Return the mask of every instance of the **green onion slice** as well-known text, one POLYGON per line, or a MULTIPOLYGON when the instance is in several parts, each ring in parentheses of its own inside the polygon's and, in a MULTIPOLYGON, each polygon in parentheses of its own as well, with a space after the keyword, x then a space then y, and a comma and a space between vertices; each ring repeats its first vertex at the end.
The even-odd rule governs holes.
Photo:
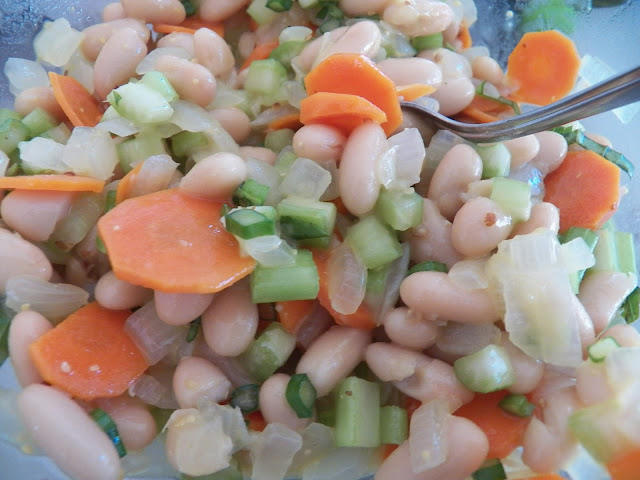
POLYGON ((290 10, 293 4, 292 0, 268 0, 266 3, 266 7, 276 12, 284 12, 290 10))
POLYGON ((489 459, 477 470, 472 475, 473 480, 506 480, 507 476, 503 466, 499 459, 489 459))
POLYGON ((186 14, 187 17, 195 15, 197 13, 197 9, 193 2, 190 0, 181 0, 181 2, 185 10, 186 14))
POLYGON ((260 385, 256 384, 247 384, 239 387, 232 391, 230 397, 230 404, 233 408, 238 407, 244 413, 251 413, 259 409, 259 393, 260 385))
POLYGON ((484 90, 486 82, 487 81, 483 81, 476 89, 476 95, 486 99, 491 100, 504 105, 511 107, 516 115, 520 115, 521 111, 518 103, 508 99, 502 96, 496 97, 491 96, 484 93, 484 90))
POLYGON ((606 357, 611 351, 621 347, 619 344, 613 337, 605 337, 598 340, 594 343, 587 347, 587 352, 590 360, 595 363, 599 363, 604 361, 606 357))
POLYGON ((201 317, 197 317, 197 318, 190 322, 190 324, 189 329, 187 333, 186 340, 189 344, 190 343, 195 340, 196 337, 198 333, 201 323, 201 317))
POLYGON ((427 261, 416 264, 408 270, 407 275, 408 276, 414 273, 424 271, 436 271, 446 273, 448 273, 448 269, 447 265, 441 262, 433 261, 427 261))
POLYGON ((239 186, 236 189, 233 193, 232 200, 236 205, 245 207, 252 206, 262 206, 266 200, 269 191, 269 187, 258 182, 252 179, 248 179, 239 186))
POLYGON ((90 415, 93 419, 106 434, 109 437, 121 458, 127 455, 126 449, 123 443, 115 423, 108 413, 101 409, 98 408, 91 411, 90 415))
POLYGON ((275 235, 275 224, 273 220, 255 210, 246 208, 242 208, 230 212, 224 217, 227 231, 240 238, 246 240, 261 236, 270 235, 275 235))
POLYGON ((317 397, 317 393, 315 388, 305 373, 293 375, 289 381, 286 390, 286 397, 287 401, 299 418, 311 418, 313 414, 313 407, 317 397))
POLYGON ((519 417, 530 417, 535 409, 535 405, 529 402, 526 396, 521 394, 512 394, 506 396, 499 402, 499 406, 506 412, 519 417))
POLYGON ((635 322, 640 316, 640 287, 636 287, 627 297, 624 302, 622 306, 622 314, 627 324, 635 322))

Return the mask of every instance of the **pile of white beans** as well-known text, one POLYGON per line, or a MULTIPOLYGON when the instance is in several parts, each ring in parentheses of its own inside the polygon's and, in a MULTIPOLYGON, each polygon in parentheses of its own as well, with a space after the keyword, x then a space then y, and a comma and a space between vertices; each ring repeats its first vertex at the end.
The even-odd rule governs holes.
MULTIPOLYGON (((401 283, 399 305, 384 314, 381 327, 373 332, 338 325, 319 331, 307 349, 303 348, 294 372, 307 374, 320 397, 327 395, 364 360, 379 380, 422 402, 445 398, 452 412, 475 397, 456 377, 451 363, 465 354, 441 347, 448 334, 475 332, 506 348, 517 379, 508 391, 530 395, 542 412, 530 422, 523 440, 523 462, 535 472, 550 472, 562 467, 577 446, 567 427, 567 418, 579 408, 596 403, 611 394, 601 373, 585 367, 572 371, 557 369, 523 353, 500 327, 500 317, 486 288, 469 289, 442 272, 421 272, 409 276, 401 283)), ((218 403, 227 401, 236 384, 225 369, 225 361, 243 353, 257 334, 260 318, 246 279, 216 294, 180 294, 155 291, 120 280, 110 269, 107 257, 96 248, 96 227, 75 247, 66 266, 53 265, 37 244, 46 242, 75 199, 74 192, 16 191, 0 196, 0 295, 11 277, 28 274, 52 283, 68 283, 87 289, 102 307, 118 310, 132 309, 152 302, 159 318, 171 326, 186 325, 201 316, 201 333, 193 344, 168 355, 162 362, 177 409, 195 409, 202 398, 218 403)), ((273 166, 278 154, 251 141, 257 135, 247 112, 235 107, 211 108, 221 84, 241 90, 247 70, 241 71, 232 51, 245 58, 259 44, 277 39, 284 27, 305 23, 308 15, 297 5, 273 23, 242 33, 234 49, 210 29, 157 36, 149 24, 180 24, 186 17, 180 0, 123 0, 105 6, 102 23, 86 28, 80 50, 92 68, 94 96, 103 101, 112 89, 136 76, 136 67, 156 48, 180 48, 188 58, 167 54, 156 57, 153 69, 164 73, 181 98, 207 109, 239 146, 238 152, 220 152, 200 160, 184 175, 176 170, 166 187, 176 187, 189 194, 212 199, 226 198, 248 177, 247 159, 256 159, 273 166)), ((90 407, 104 409, 113 419, 129 452, 143 449, 159 435, 147 405, 128 394, 84 404, 44 382, 28 355, 29 344, 54 327, 48 319, 28 308, 14 316, 9 333, 10 359, 23 390, 18 400, 21 417, 39 447, 76 480, 116 480, 122 477, 122 465, 111 442, 86 413, 90 407)), ((439 261, 451 268, 463 261, 488 258, 502 241, 543 228, 558 233, 560 213, 552 203, 535 202, 528 220, 516 224, 488 195, 491 181, 482 180, 482 162, 476 150, 464 143, 449 149, 431 177, 415 186, 425 200, 421 224, 401 235, 410 247, 411 262, 439 261)), ((456 115, 471 103, 478 83, 485 81, 499 91, 509 92, 501 67, 485 54, 472 55, 443 48, 422 51, 412 58, 380 58, 382 32, 377 22, 364 20, 339 28, 309 42, 294 62, 303 74, 331 53, 357 53, 371 58, 396 85, 427 84, 437 88, 432 95, 444 115, 456 115)), ((372 212, 381 187, 375 164, 385 149, 386 136, 381 126, 369 121, 348 135, 328 125, 306 125, 296 131, 292 145, 295 155, 324 164, 335 161, 339 166, 337 186, 342 203, 354 218, 372 212)), ((464 480, 484 463, 489 441, 478 425, 453 413, 446 425, 449 456, 443 464, 418 474, 412 472, 407 441, 381 464, 376 480, 464 480)), ((349 16, 374 15, 409 37, 442 32, 446 42, 459 48, 457 36, 464 17, 454 1, 424 0, 339 0, 339 7, 349 16)), ((586 278, 573 302, 580 319, 580 335, 584 349, 602 333, 634 284, 623 274, 600 272, 586 278)), ((567 141, 555 132, 544 132, 503 142, 511 156, 512 170, 528 163, 545 175, 559 167, 568 151, 567 141)), ((281 424, 299 433, 315 419, 299 419, 284 397, 290 375, 277 372, 262 384, 259 395, 260 410, 266 422, 281 424)), ((66 119, 49 86, 25 89, 15 98, 15 110, 24 116, 39 106, 60 120, 66 119)), ((197 13, 205 21, 233 23, 247 6, 248 0, 199 0, 197 13)), ((189 454, 189 438, 170 425, 166 439, 167 460, 175 467, 189 472, 201 460, 189 454)), ((619 325, 606 331, 623 346, 640 346, 640 336, 631 326, 619 325)), ((402 128, 419 127, 427 145, 433 133, 412 115, 405 115, 402 128)), ((124 174, 117 170, 110 181, 115 182, 124 174)))

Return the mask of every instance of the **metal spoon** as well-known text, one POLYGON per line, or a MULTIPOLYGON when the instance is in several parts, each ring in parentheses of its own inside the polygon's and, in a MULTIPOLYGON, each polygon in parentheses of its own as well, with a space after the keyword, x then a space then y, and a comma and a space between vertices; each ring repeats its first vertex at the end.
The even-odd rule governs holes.
POLYGON ((416 111, 422 119, 441 129, 446 129, 472 142, 485 143, 510 139, 546 130, 623 106, 640 101, 640 65, 624 73, 620 74, 558 101, 503 120, 481 124, 469 124, 456 121, 414 102, 401 102, 401 108, 416 111))

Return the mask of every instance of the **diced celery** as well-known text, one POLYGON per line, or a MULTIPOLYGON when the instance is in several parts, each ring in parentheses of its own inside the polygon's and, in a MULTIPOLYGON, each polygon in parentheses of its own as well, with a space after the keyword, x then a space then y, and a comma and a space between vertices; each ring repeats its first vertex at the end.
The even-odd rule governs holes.
POLYGON ((298 156, 294 153, 292 149, 284 148, 280 153, 276 161, 275 167, 280 175, 286 175, 291 165, 297 160, 298 156))
POLYGON ((323 202, 297 197, 287 197, 280 202, 277 206, 281 230, 286 235, 293 239, 306 239, 330 236, 333 231, 337 212, 336 207, 332 202, 323 202))
POLYGON ((504 397, 499 403, 500 408, 513 415, 520 417, 530 417, 535 409, 535 405, 529 402, 526 396, 522 394, 511 394, 504 397))
POLYGON ((179 98, 178 94, 164 74, 158 71, 150 71, 143 76, 139 81, 139 83, 152 89, 159 93, 169 102, 171 102, 179 98))
POLYGON ((28 127, 19 120, 12 118, 8 118, 0 124, 0 150, 8 155, 15 151, 19 143, 28 139, 30 135, 30 131, 28 127))
POLYGON ((406 191, 388 190, 383 188, 379 194, 375 209, 379 217, 388 225, 395 230, 404 231, 420 224, 422 220, 422 216, 424 201, 422 197, 414 191, 404 192, 406 191))
POLYGON ((618 264, 618 268, 620 272, 628 274, 633 274, 637 276, 636 258, 633 234, 625 232, 619 232, 615 232, 615 240, 618 264))
POLYGON ((355 377, 348 377, 341 382, 337 388, 336 395, 336 411, 335 442, 338 447, 376 447, 380 445, 380 384, 355 377))
POLYGON ((105 202, 105 198, 100 194, 88 192, 84 192, 77 195, 72 205, 68 215, 62 218, 57 224, 49 239, 53 243, 63 252, 68 252, 83 239, 95 224, 104 210, 105 202))
POLYGON ((491 200, 495 201, 507 214, 511 216, 513 222, 521 222, 529 219, 531 208, 531 187, 528 183, 501 177, 495 177, 492 182, 491 200))
POLYGON ((16 112, 12 110, 5 108, 0 108, 0 124, 4 123, 7 120, 13 119, 14 120, 20 121, 22 120, 22 116, 16 112))
POLYGON ((248 92, 268 98, 276 101, 282 85, 287 79, 287 72, 283 65, 274 59, 254 60, 249 67, 244 85, 245 88, 248 92))
POLYGON ((416 56, 417 50, 412 45, 411 41, 399 32, 395 31, 383 31, 381 46, 385 51, 387 58, 404 58, 416 56))
POLYGON ((239 358, 241 363, 247 370, 249 374, 259 382, 262 382, 268 378, 279 368, 285 363, 295 348, 296 341, 295 337, 284 330, 279 323, 272 323, 255 339, 254 339, 245 352, 241 354, 239 358))
POLYGON ((169 120, 173 113, 173 109, 163 95, 156 90, 139 82, 137 83, 127 83, 117 88, 108 94, 107 99, 117 112, 123 117, 135 123, 144 124, 156 123, 169 120))
POLYGON ((297 251, 294 265, 271 267, 258 264, 251 275, 250 280, 252 299, 253 303, 269 303, 278 301, 315 299, 319 289, 319 279, 317 270, 310 251, 301 249, 297 251))
POLYGON ((171 151, 174 157, 180 159, 186 159, 191 153, 197 149, 205 147, 208 145, 208 140, 205 134, 201 132, 195 132, 183 131, 171 137, 170 138, 171 151))
POLYGON ((224 217, 227 231, 238 237, 246 240, 260 236, 267 235, 275 235, 275 225, 273 221, 264 215, 252 209, 245 208, 243 209, 235 209, 224 217))
POLYGON ((484 145, 478 145, 476 150, 483 162, 483 167, 482 178, 485 179, 497 177, 503 177, 509 175, 511 156, 509 149, 502 143, 494 143, 496 144, 484 145))
POLYGON ((50 113, 39 107, 37 107, 28 114, 22 119, 22 123, 26 125, 29 129, 32 137, 38 136, 47 131, 55 127, 59 122, 50 113))
POLYGON ((331 236, 324 236, 320 237, 305 239, 301 239, 296 242, 298 247, 314 249, 327 249, 331 244, 331 236))
POLYGON ((367 269, 374 269, 389 263, 402 255, 402 248, 394 232, 392 231, 373 215, 371 215, 363 218, 349 229, 345 239, 350 245, 356 255, 367 269))
POLYGON ((335 426, 336 418, 336 405, 335 396, 333 393, 326 396, 320 398, 316 400, 316 421, 322 424, 333 428, 335 426))
POLYGON ((618 258, 616 246, 616 232, 612 230, 599 230, 595 232, 598 238, 597 242, 593 251, 596 262, 594 266, 590 268, 587 272, 598 271, 619 271, 618 258))
POLYGON ((429 49, 438 48, 443 46, 443 33, 434 33, 436 34, 415 37, 411 39, 411 43, 414 48, 419 51, 429 49))
POLYGON ((286 69, 291 71, 291 62, 294 57, 300 54, 308 42, 303 41, 297 41, 291 40, 281 44, 272 51, 269 58, 277 61, 285 67, 286 69))
POLYGON ((273 131, 267 133, 265 137, 265 147, 277 153, 286 147, 292 145, 293 137, 295 132, 292 130, 287 128, 273 131))
MULTIPOLYGON (((592 252, 593 252, 599 238, 594 231, 586 228, 578 227, 570 227, 560 238, 561 243, 567 243, 576 238, 582 238, 592 252)), ((577 294, 579 291, 579 286, 585 274, 585 270, 579 270, 581 271, 571 272, 569 277, 571 284, 573 293, 577 294)))
POLYGON ((258 25, 263 25, 269 23, 275 19, 279 14, 273 10, 269 9, 266 5, 268 0, 252 0, 251 4, 247 7, 246 12, 258 25))
POLYGON ((126 173, 133 169, 132 165, 149 157, 154 155, 165 154, 167 153, 164 142, 160 136, 150 132, 141 132, 140 134, 117 145, 117 149, 120 165, 126 173))
POLYGON ((512 385, 515 380, 514 372, 506 350, 501 346, 490 344, 479 351, 470 355, 460 358, 454 362, 454 371, 458 379, 464 386, 473 391, 481 393, 487 393, 506 388, 512 385))
POLYGON ((506 480, 507 476, 503 466, 500 459, 489 459, 477 470, 472 474, 472 480, 506 480))
POLYGON ((382 444, 394 444, 398 445, 402 443, 407 439, 408 435, 409 424, 407 410, 397 406, 385 406, 380 408, 380 439, 382 444))
POLYGON ((587 352, 590 360, 595 363, 599 363, 605 360, 606 356, 613 350, 621 347, 616 340, 612 337, 603 337, 587 347, 587 352))
POLYGON ((71 130, 63 123, 61 123, 56 126, 44 132, 39 136, 50 139, 58 143, 63 144, 67 143, 71 135, 71 130))
POLYGON ((269 187, 258 182, 252 179, 247 179, 240 185, 236 189, 233 193, 232 200, 236 205, 245 207, 252 206, 260 206, 264 204, 266 200, 269 191, 269 187))

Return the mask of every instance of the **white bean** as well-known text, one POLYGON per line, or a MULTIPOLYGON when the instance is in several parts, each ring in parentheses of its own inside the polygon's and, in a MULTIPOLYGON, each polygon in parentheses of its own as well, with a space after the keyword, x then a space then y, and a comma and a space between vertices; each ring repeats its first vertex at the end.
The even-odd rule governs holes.
POLYGON ((640 334, 632 325, 620 324, 609 328, 603 333, 602 337, 611 337, 615 339, 621 347, 635 347, 640 346, 640 334))
POLYGON ((557 207, 551 203, 547 202, 539 202, 532 206, 528 220, 516 224, 511 232, 510 237, 514 237, 517 235, 525 235, 531 233, 539 228, 545 228, 554 232, 557 233, 559 229, 559 211, 557 207))
POLYGON ((325 33, 321 36, 308 43, 297 57, 294 59, 297 66, 305 72, 308 72, 312 67, 325 43, 333 43, 350 27, 343 26, 325 33))
POLYGON ((489 253, 498 246, 500 242, 508 237, 513 227, 511 217, 504 213, 497 203, 487 197, 476 197, 464 204, 456 214, 452 226, 452 242, 455 249, 466 257, 481 257, 489 253))
POLYGON ((506 350, 514 372, 515 381, 509 388, 510 392, 516 394, 524 394, 532 392, 542 379, 544 372, 544 366, 542 362, 527 355, 510 341, 507 334, 503 334, 500 345, 506 350))
POLYGON ((337 37, 335 41, 324 53, 325 58, 333 54, 342 53, 357 53, 372 58, 377 54, 381 44, 382 36, 379 28, 375 22, 368 20, 364 20, 356 23, 347 28, 342 34, 337 37))
POLYGON ((587 355, 587 347, 593 343, 595 339, 595 331, 593 322, 589 314, 583 305, 577 297, 574 294, 571 299, 573 308, 576 316, 582 348, 583 356, 587 355))
POLYGON ((346 208, 354 215, 362 215, 372 210, 376 202, 380 187, 376 174, 376 162, 385 149, 386 141, 386 136, 381 126, 373 122, 367 122, 353 130, 346 143, 343 152, 340 165, 339 188, 342 200, 346 208))
POLYGON ((235 60, 230 48, 223 38, 215 32, 207 28, 199 28, 193 36, 194 50, 196 61, 206 67, 216 76, 225 76, 235 67, 235 60))
POLYGON ((151 297, 153 293, 148 289, 122 280, 116 277, 113 271, 109 271, 99 279, 95 287, 94 294, 97 302, 106 308, 116 310, 124 310, 144 305, 151 297))
POLYGON ((26 115, 36 108, 40 107, 55 117, 59 121, 63 121, 67 118, 54 96, 52 87, 34 87, 21 91, 16 97, 14 103, 14 110, 22 116, 26 115))
POLYGON ((534 416, 525 431, 522 442, 523 446, 522 461, 530 468, 536 472, 545 473, 552 472, 561 467, 565 459, 567 449, 560 437, 550 430, 548 426, 534 416))
POLYGON ((435 323, 425 321, 419 313, 405 307, 399 307, 389 311, 385 316, 383 321, 385 332, 392 341, 400 345, 413 349, 422 350, 433 344, 437 338, 438 329, 435 323))
POLYGON ((199 399, 206 399, 215 403, 219 403, 228 398, 231 388, 231 383, 221 370, 216 366, 210 362, 202 358, 196 357, 185 357, 180 360, 173 377, 173 388, 176 399, 181 408, 196 408, 199 399))
POLYGON ((567 143, 564 137, 558 133, 550 131, 543 131, 535 134, 540 146, 538 154, 530 162, 544 175, 553 171, 560 166, 566 155, 568 150, 567 143))
POLYGON ((146 44, 150 37, 150 31, 142 21, 131 18, 124 18, 93 25, 87 28, 83 31, 84 35, 81 45, 82 52, 89 62, 95 62, 100 52, 109 38, 117 31, 123 28, 130 28, 136 31, 140 37, 141 41, 146 44))
POLYGON ((333 326, 313 343, 302 356, 296 368, 296 373, 306 373, 314 386, 319 397, 325 396, 363 360, 365 351, 371 340, 370 332, 360 329, 341 326, 333 326))
POLYGON ((510 166, 511 170, 515 170, 522 165, 536 157, 540 150, 540 143, 538 139, 535 135, 527 135, 525 136, 501 142, 507 147, 511 155, 511 159, 510 166))
POLYGON ((498 62, 489 56, 482 55, 475 58, 471 63, 473 77, 483 81, 487 81, 495 86, 499 86, 502 84, 504 73, 498 62))
POLYGON ((463 480, 470 477, 472 473, 480 467, 485 460, 489 449, 489 443, 483 431, 471 421, 463 417, 451 416, 446 419, 446 434, 445 434, 448 456, 444 463, 432 468, 416 474, 411 467, 409 441, 405 441, 384 461, 374 476, 374 480, 463 480))
POLYGON ((157 42, 157 48, 165 48, 176 47, 184 49, 192 58, 195 54, 194 39, 194 35, 189 33, 177 32, 173 32, 163 36, 157 42))
POLYGON ((219 152, 203 159, 196 164, 181 180, 179 187, 183 192, 191 195, 210 199, 225 200, 229 198, 233 192, 245 179, 247 175, 247 169, 245 161, 240 157, 232 153, 224 152, 219 152))
POLYGON ((119 457, 110 439, 79 405, 66 395, 52 387, 38 384, 33 384, 26 387, 18 396, 18 407, 21 419, 37 445, 64 471, 77 480, 120 480, 123 475, 119 457))
POLYGON ((212 111, 210 113, 232 137, 237 143, 242 143, 249 135, 251 131, 250 119, 245 112, 235 107, 227 107, 223 108, 219 108, 212 111))
POLYGON ((408 239, 410 246, 411 260, 417 263, 432 260, 438 261, 444 263, 450 267, 462 259, 462 256, 454 249, 451 238, 452 226, 451 222, 442 216, 436 204, 432 200, 424 199, 423 212, 421 224, 411 230, 408 239))
POLYGON ((465 204, 462 195, 470 183, 480 180, 482 175, 483 165, 481 158, 472 147, 465 144, 460 144, 454 146, 446 153, 436 169, 430 182, 427 197, 435 202, 443 216, 449 220, 453 220, 457 212, 465 204))
POLYGON ((415 0, 410 2, 393 2, 388 5, 383 12, 382 19, 386 22, 397 28, 405 34, 410 37, 430 35, 444 31, 450 25, 454 19, 454 14, 451 8, 444 2, 429 0, 415 0))
POLYGON ((14 190, 5 197, 0 204, 0 216, 7 225, 27 239, 36 242, 45 242, 53 232, 58 222, 68 214, 75 196, 73 192, 14 190))
POLYGON ((186 59, 180 58, 170 55, 162 55, 156 60, 155 69, 165 74, 167 78, 178 94, 181 99, 193 102, 200 106, 205 107, 211 103, 215 97, 216 93, 216 81, 212 73, 205 67, 199 64, 186 59))
POLYGON ((409 58, 388 58, 378 63, 377 66, 383 73, 393 80, 397 86, 413 84, 426 84, 437 88, 442 84, 443 78, 442 69, 432 61, 425 58, 415 57, 409 58))
POLYGON ((142 40, 136 30, 127 27, 119 29, 111 35, 102 48, 94 64, 93 76, 95 93, 100 99, 104 99, 111 90, 123 84, 136 75, 135 70, 137 66, 146 55, 148 51, 146 44, 142 40))
POLYGON ((430 96, 439 102, 440 108, 440 113, 447 116, 455 115, 468 106, 472 101, 475 95, 475 87, 469 78, 465 77, 457 77, 459 78, 445 79, 440 87, 430 96))
POLYGON ((200 316, 212 302, 214 294, 169 293, 158 291, 154 291, 154 304, 159 317, 164 322, 170 325, 185 325, 200 316))
POLYGON ((240 354, 245 351, 256 334, 259 318, 257 305, 252 303, 249 285, 245 282, 240 282, 219 293, 211 304, 202 315, 202 328, 205 340, 212 351, 219 355, 232 357, 240 354))
POLYGON ((295 154, 299 157, 311 159, 317 162, 338 161, 342 154, 347 139, 341 131, 331 126, 319 124, 302 126, 294 135, 292 145, 295 154))
POLYGON ((200 3, 199 14, 202 19, 207 21, 216 22, 223 21, 230 17, 248 4, 250 0, 202 0, 200 3))
POLYGON ((601 271, 597 271, 589 275, 587 275, 581 283, 578 298, 585 308, 591 319, 597 335, 605 329, 624 300, 637 285, 636 279, 634 275, 629 275, 621 272, 601 271))
POLYGON ((425 50, 419 54, 419 58, 424 58, 432 61, 441 69, 444 81, 462 77, 470 78, 472 75, 472 69, 468 60, 464 56, 445 48, 437 48, 433 50, 425 50))
POLYGON ((102 20, 105 22, 126 18, 126 14, 120 2, 115 2, 107 4, 103 9, 102 14, 102 20))
POLYGON ((177 25, 184 21, 186 14, 185 10, 180 0, 120 0, 127 17, 142 19, 147 23, 156 24, 166 24, 177 25))
POLYGON ((4 293, 7 280, 12 277, 18 275, 32 275, 44 280, 50 280, 53 270, 52 265, 45 255, 38 247, 23 239, 19 235, 11 233, 7 230, 0 228, 0 264, 3 266, 0 269, 0 293, 4 293))
POLYGON ((261 161, 270 165, 274 165, 277 159, 276 153, 269 149, 264 147, 243 146, 239 148, 239 154, 244 160, 248 160, 251 158, 261 161))
POLYGON ((127 451, 135 451, 143 449, 153 441, 157 434, 157 428, 155 420, 144 403, 136 398, 126 394, 118 397, 106 398, 97 400, 98 406, 109 414, 115 423, 121 438, 127 451))
POLYGON ((277 423, 282 424, 293 430, 301 431, 313 421, 313 418, 299 418, 288 402, 285 395, 290 376, 282 373, 277 373, 268 378, 260 387, 259 398, 259 402, 260 410, 264 417, 267 423, 277 423))
POLYGON ((38 338, 53 328, 50 322, 43 316, 37 312, 33 311, 24 311, 18 313, 11 321, 9 330, 8 343, 10 356, 16 377, 21 386, 25 387, 30 384, 35 383, 42 383, 43 380, 32 360, 29 354, 29 346, 38 338))
POLYGON ((581 403, 587 406, 602 402, 613 397, 614 393, 609 381, 604 363, 596 363, 589 361, 583 361, 576 369, 576 392, 581 403))
POLYGON ((405 305, 420 312, 425 318, 432 321, 443 320, 450 320, 465 323, 492 323, 499 319, 498 315, 486 290, 478 289, 470 290, 461 287, 452 282, 445 273, 432 271, 414 273, 403 280, 400 290, 400 295, 405 305))

